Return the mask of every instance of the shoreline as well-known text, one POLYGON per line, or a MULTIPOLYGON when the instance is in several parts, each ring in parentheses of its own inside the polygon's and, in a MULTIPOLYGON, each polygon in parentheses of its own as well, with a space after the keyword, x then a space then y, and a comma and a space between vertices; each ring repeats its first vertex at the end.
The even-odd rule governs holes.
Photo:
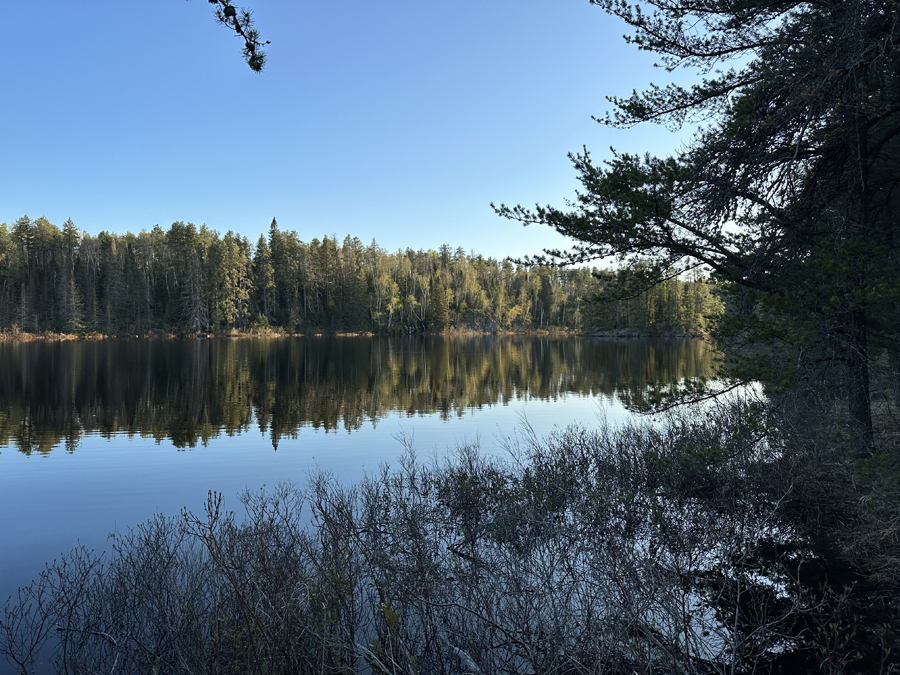
POLYGON ((597 330, 581 333, 583 337, 603 339, 634 338, 655 338, 678 339, 705 339, 709 337, 708 334, 700 332, 693 333, 685 330, 675 329, 658 330, 616 329, 610 330, 597 330))
POLYGON ((13 332, 0 332, 0 343, 10 343, 121 340, 164 340, 278 338, 303 337, 367 337, 390 336, 447 336, 522 335, 573 336, 598 339, 664 338, 671 339, 705 339, 708 335, 680 330, 655 330, 621 329, 584 331, 564 328, 548 329, 496 330, 479 330, 463 328, 455 328, 442 331, 407 331, 388 333, 337 331, 290 332, 281 330, 204 332, 171 332, 160 329, 151 329, 144 333, 107 334, 96 332, 80 334, 49 332, 32 333, 19 331, 13 332))
POLYGON ((390 336, 467 336, 490 335, 559 335, 588 336, 583 332, 569 329, 541 330, 504 330, 486 331, 453 329, 444 331, 409 331, 390 333, 339 331, 335 332, 329 331, 293 332, 281 331, 231 331, 214 333, 210 332, 170 332, 157 329, 153 329, 145 333, 106 334, 95 332, 80 334, 48 332, 35 333, 21 332, 0 332, 0 343, 50 342, 120 340, 182 340, 270 338, 313 337, 367 337, 390 336))

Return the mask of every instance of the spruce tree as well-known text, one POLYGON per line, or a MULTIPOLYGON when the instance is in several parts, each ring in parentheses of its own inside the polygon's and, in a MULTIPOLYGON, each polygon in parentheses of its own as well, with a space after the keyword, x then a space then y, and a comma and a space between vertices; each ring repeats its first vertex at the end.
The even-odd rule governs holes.
POLYGON ((253 301, 253 306, 257 316, 267 324, 271 321, 274 315, 274 293, 275 289, 274 278, 274 270, 268 245, 264 235, 260 235, 254 251, 252 267, 253 287, 255 291, 253 301))
POLYGON ((449 326, 449 305, 446 290, 440 274, 436 273, 431 276, 429 285, 428 314, 428 323, 431 330, 438 331, 446 330, 449 326))

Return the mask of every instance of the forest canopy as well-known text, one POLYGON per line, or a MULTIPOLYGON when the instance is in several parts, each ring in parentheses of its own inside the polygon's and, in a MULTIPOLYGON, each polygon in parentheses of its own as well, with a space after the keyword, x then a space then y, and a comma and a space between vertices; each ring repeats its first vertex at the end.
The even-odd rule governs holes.
POLYGON ((1 331, 125 334, 142 334, 153 328, 174 331, 243 331, 277 329, 287 332, 389 332, 459 329, 489 332, 504 330, 618 328, 702 331, 718 303, 704 277, 697 275, 671 282, 638 298, 619 299, 612 291, 626 284, 630 275, 585 268, 565 269, 520 265, 442 246, 437 251, 407 250, 389 253, 373 242, 366 246, 358 238, 327 236, 304 243, 294 231, 282 231, 273 219, 268 237, 261 236, 255 244, 231 231, 222 236, 206 227, 180 222, 138 233, 86 235, 69 219, 60 229, 44 218, 21 217, 10 226, 0 223, 0 327, 1 331), (609 303, 592 302, 605 293, 609 303))

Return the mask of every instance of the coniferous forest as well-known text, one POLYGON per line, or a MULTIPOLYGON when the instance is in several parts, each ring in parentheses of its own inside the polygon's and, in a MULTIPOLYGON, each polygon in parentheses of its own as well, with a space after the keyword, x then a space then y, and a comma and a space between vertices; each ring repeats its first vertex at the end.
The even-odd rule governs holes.
MULTIPOLYGON (((116 537, 108 560, 82 547, 60 558, 0 609, 0 652, 19 674, 37 672, 45 651, 58 672, 212 673, 609 674, 715 675, 813 673, 840 675, 900 672, 900 76, 900 0, 695 0, 590 0, 627 26, 629 43, 652 53, 667 73, 688 71, 692 84, 670 81, 617 99, 598 121, 619 129, 650 123, 695 129, 692 140, 673 154, 570 155, 582 187, 563 207, 498 205, 499 216, 550 227, 575 241, 570 251, 547 250, 529 266, 454 250, 389 252, 350 238, 303 241, 276 226, 257 242, 180 222, 138 234, 85 236, 71 221, 61 227, 25 217, 0 229, 0 329, 7 333, 53 331, 123 335, 155 331, 394 332, 460 330, 709 330, 721 351, 709 379, 688 377, 619 397, 624 405, 658 415, 563 428, 542 439, 527 429, 495 456, 464 440, 448 459, 418 460, 411 439, 397 469, 386 468, 349 487, 322 473, 305 485, 242 494, 243 520, 212 490, 202 508, 154 518, 116 537), (584 268, 614 258, 616 270, 584 268)), ((239 392, 230 404, 237 430, 271 410, 272 439, 310 419, 333 428, 339 416, 295 414, 309 401, 343 408, 345 422, 376 402, 377 380, 349 396, 301 385, 298 367, 280 366, 274 388, 244 380, 232 387, 197 367, 190 387, 239 392)), ((454 411, 452 392, 492 392, 507 386, 498 374, 529 359, 527 350, 495 351, 496 364, 462 371, 477 387, 443 375, 468 360, 443 356, 417 358, 415 369, 394 366, 405 401, 420 396, 435 410, 454 411)), ((98 396, 17 396, 14 423, 26 428, 41 412, 70 424, 67 439, 122 419, 98 404, 123 399, 99 377, 98 396)), ((254 71, 264 64, 260 35, 229 0, 214 0, 217 20, 245 41, 244 57, 254 71)), ((180 382, 146 377, 129 421, 158 413, 155 394, 189 389, 180 382)), ((353 369, 351 360, 310 352, 285 363, 353 369)), ((564 353, 557 368, 543 360, 538 382, 561 382, 575 359, 564 353)), ((134 354, 171 343, 122 341, 134 354)), ((17 457, 43 448, 33 433, 17 457)), ((183 443, 206 432, 184 425, 183 443)), ((244 362, 269 364, 248 351, 244 362)), ((48 358, 35 371, 52 372, 48 358)))
POLYGON ((222 235, 204 226, 175 221, 167 231, 158 226, 139 233, 86 235, 69 219, 60 229, 46 219, 23 216, 10 225, 0 223, 0 332, 130 335, 145 334, 151 329, 178 332, 257 332, 274 329, 284 332, 368 332, 381 333, 457 329, 487 332, 502 330, 657 328, 701 332, 718 303, 702 275, 670 281, 631 298, 615 291, 627 285, 627 275, 606 270, 521 265, 442 246, 438 251, 408 250, 389 253, 373 242, 366 246, 357 238, 322 237, 304 243, 294 231, 282 231, 273 218, 268 237, 262 236, 254 243, 232 231, 222 235))

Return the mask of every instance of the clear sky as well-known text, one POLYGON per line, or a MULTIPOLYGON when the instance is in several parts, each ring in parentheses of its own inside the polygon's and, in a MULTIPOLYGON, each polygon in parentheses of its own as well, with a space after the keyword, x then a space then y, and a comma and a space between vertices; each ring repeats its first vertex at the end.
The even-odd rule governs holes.
POLYGON ((239 40, 213 20, 211 5, 203 0, 30 0, 5 4, 0 116, 0 222, 43 215, 59 226, 69 217, 86 233, 140 231, 182 220, 248 236, 253 243, 275 217, 283 230, 296 230, 303 241, 329 234, 358 236, 366 245, 374 239, 386 250, 436 248, 443 243, 495 257, 519 256, 566 243, 548 228, 524 227, 495 216, 489 203, 563 205, 579 185, 567 154, 586 146, 598 157, 608 156, 608 148, 664 154, 679 146, 678 136, 656 126, 614 131, 591 120, 609 108, 605 95, 623 95, 669 78, 649 56, 622 41, 626 26, 583 0, 391 0, 387 2, 247 0, 263 38, 270 40, 268 65, 262 74, 254 74, 241 59, 239 40))

